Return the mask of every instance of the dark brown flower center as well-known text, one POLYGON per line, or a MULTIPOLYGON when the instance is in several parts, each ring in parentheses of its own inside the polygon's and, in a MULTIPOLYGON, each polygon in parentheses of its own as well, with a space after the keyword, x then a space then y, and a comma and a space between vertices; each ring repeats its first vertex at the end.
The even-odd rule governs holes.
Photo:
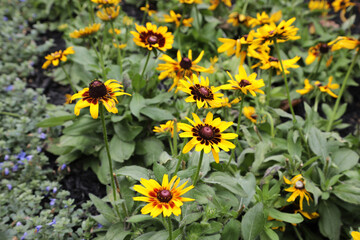
POLYGON ((181 61, 180 60, 180 64, 181 68, 186 69, 190 69, 192 65, 192 61, 188 58, 187 57, 183 57, 181 61))
POLYGON ((295 184, 295 188, 298 189, 303 189, 304 187, 304 183, 303 182, 299 180, 299 182, 298 180, 295 184))
POLYGON ((147 41, 151 44, 156 44, 158 41, 158 37, 154 35, 150 35, 147 40, 149 40, 147 41))
POLYGON ((320 52, 323 54, 325 54, 329 52, 330 48, 326 43, 324 43, 320 45, 320 52))
POLYGON ((248 34, 244 35, 243 36, 246 41, 248 37, 248 34))
POLYGON ((103 97, 108 93, 107 90, 106 86, 99 80, 95 80, 91 82, 89 86, 89 94, 91 98, 99 98, 103 97))
POLYGON ((211 127, 207 126, 205 126, 201 128, 199 132, 200 137, 202 137, 204 139, 209 140, 213 138, 214 133, 211 127))
POLYGON ((157 193, 157 198, 160 202, 164 202, 168 203, 172 198, 172 193, 168 190, 162 190, 157 193))
POLYGON ((251 85, 251 84, 248 80, 244 79, 242 79, 239 84, 240 87, 245 87, 249 85, 251 85))
POLYGON ((271 62, 275 62, 279 61, 278 58, 271 56, 270 56, 268 60, 271 62))

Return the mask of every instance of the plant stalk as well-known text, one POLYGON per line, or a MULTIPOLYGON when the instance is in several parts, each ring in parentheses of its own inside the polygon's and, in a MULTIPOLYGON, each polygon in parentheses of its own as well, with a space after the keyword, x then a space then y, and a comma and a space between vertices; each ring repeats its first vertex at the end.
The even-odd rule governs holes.
POLYGON ((193 185, 195 186, 199 178, 199 175, 203 159, 204 151, 203 149, 200 154, 199 162, 198 164, 197 171, 194 177, 193 185))
POLYGON ((76 89, 73 84, 70 78, 70 77, 66 71, 63 65, 61 64, 60 64, 62 69, 65 74, 68 81, 72 89, 73 93, 76 93, 76 89))
POLYGON ((148 51, 147 59, 146 60, 143 70, 141 74, 141 79, 143 79, 143 75, 144 75, 146 68, 148 64, 149 59, 151 54, 151 51, 148 51))

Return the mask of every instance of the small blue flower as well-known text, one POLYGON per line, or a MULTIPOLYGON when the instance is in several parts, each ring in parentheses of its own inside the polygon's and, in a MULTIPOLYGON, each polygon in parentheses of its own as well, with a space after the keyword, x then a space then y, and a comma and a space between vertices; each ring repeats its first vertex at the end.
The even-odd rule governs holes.
POLYGON ((56 224, 56 222, 55 217, 52 222, 48 223, 47 225, 51 226, 56 224))
POLYGON ((44 133, 41 133, 39 137, 39 138, 43 140, 47 138, 45 137, 48 136, 44 133))
POLYGON ((36 148, 38 152, 41 152, 42 150, 43 149, 39 146, 36 147, 36 148))
POLYGON ((24 160, 26 156, 26 154, 22 149, 21 151, 17 156, 18 159, 20 160, 24 160))
POLYGON ((8 19, 5 15, 3 18, 3 21, 8 21, 8 19))
POLYGON ((54 187, 53 189, 53 193, 56 193, 57 191, 57 187, 54 187))
POLYGON ((7 175, 9 174, 9 169, 7 168, 4 169, 4 174, 7 175))
POLYGON ((20 240, 24 240, 28 234, 27 233, 26 231, 21 238, 20 239, 20 240))
POLYGON ((50 206, 54 206, 56 202, 56 199, 52 198, 50 200, 50 206))
POLYGON ((11 184, 7 184, 8 190, 12 190, 12 185, 11 184))
POLYGON ((9 155, 5 155, 4 158, 5 161, 9 160, 10 156, 9 158, 9 155))
POLYGON ((42 225, 39 225, 35 227, 36 231, 36 233, 39 232, 42 227, 42 225))
POLYGON ((102 228, 104 226, 102 224, 98 223, 98 228, 102 228))
POLYGON ((16 223, 16 226, 22 226, 22 223, 20 221, 16 223))
POLYGON ((33 157, 33 155, 29 155, 25 157, 27 158, 26 159, 29 161, 31 161, 33 157))
POLYGON ((18 165, 14 165, 12 169, 13 172, 16 172, 18 169, 18 165))
POLYGON ((46 192, 47 190, 49 193, 50 189, 50 186, 47 186, 46 188, 46 192))
POLYGON ((66 164, 62 164, 61 169, 62 170, 64 170, 65 169, 67 165, 66 164))

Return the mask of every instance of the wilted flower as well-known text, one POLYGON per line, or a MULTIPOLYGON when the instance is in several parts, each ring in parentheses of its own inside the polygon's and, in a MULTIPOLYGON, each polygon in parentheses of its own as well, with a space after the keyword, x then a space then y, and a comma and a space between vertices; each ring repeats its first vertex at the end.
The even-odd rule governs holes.
POLYGON ((300 197, 299 203, 300 205, 300 210, 303 210, 303 202, 304 196, 307 201, 307 202, 309 206, 309 199, 311 199, 311 197, 310 195, 305 188, 305 181, 300 173, 290 180, 288 180, 284 175, 283 178, 285 182, 285 183, 290 185, 292 186, 286 189, 285 190, 285 191, 290 192, 292 192, 291 196, 287 199, 288 202, 292 202, 295 201, 298 196, 300 197))
MULTIPOLYGON (((165 124, 160 124, 160 127, 156 126, 154 127, 153 132, 160 133, 164 133, 169 132, 171 133, 171 137, 173 137, 174 133, 174 121, 172 120, 167 121, 165 124)), ((177 130, 178 133, 180 131, 178 127, 177 130)))
POLYGON ((107 7, 103 8, 96 13, 97 17, 104 21, 112 21, 118 17, 120 9, 120 6, 114 6, 110 7, 107 7))
POLYGON ((321 92, 325 92, 329 94, 331 96, 335 98, 339 97, 330 90, 333 89, 337 89, 339 88, 339 84, 332 84, 333 76, 330 76, 328 80, 328 84, 324 86, 318 81, 315 82, 315 85, 318 86, 321 92))
POLYGON ((252 18, 252 17, 241 14, 237 12, 232 12, 228 17, 228 18, 227 22, 232 24, 232 25, 236 27, 237 26, 240 24, 242 24, 248 27, 249 27, 250 23, 250 21, 252 18))
POLYGON ((304 95, 308 93, 312 90, 315 89, 313 88, 315 87, 310 84, 308 79, 305 79, 304 82, 304 89, 297 90, 295 91, 302 95, 304 95))
POLYGON ((256 123, 257 121, 257 117, 256 112, 254 107, 250 106, 245 106, 242 111, 245 117, 249 119, 251 122, 256 123))

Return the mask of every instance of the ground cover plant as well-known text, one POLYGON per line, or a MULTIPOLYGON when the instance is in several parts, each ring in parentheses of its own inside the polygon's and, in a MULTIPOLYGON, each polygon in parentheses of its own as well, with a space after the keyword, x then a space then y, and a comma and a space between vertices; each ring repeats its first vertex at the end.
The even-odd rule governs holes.
POLYGON ((359 3, 347 0, 323 1, 292 1, 272 0, 244 1, 216 0, 128 1, 112 0, 61 1, 27 0, 1 3, 2 24, 0 36, 5 44, 1 46, 0 81, 3 100, 0 105, 1 126, 0 153, 1 222, 0 237, 4 239, 279 239, 360 239, 360 206, 359 122, 348 121, 348 114, 359 112, 356 103, 360 68, 359 3), (98 180, 96 184, 105 194, 84 192, 86 201, 81 202, 71 197, 74 190, 61 184, 76 168, 76 172, 92 170, 98 180), (66 86, 68 94, 63 105, 48 104, 52 95, 45 96, 41 89, 30 89, 35 74, 40 74, 40 79, 51 78, 56 87, 66 86), (40 39, 44 36, 61 35, 60 39, 40 39), (15 37, 20 43, 11 42, 15 37))

